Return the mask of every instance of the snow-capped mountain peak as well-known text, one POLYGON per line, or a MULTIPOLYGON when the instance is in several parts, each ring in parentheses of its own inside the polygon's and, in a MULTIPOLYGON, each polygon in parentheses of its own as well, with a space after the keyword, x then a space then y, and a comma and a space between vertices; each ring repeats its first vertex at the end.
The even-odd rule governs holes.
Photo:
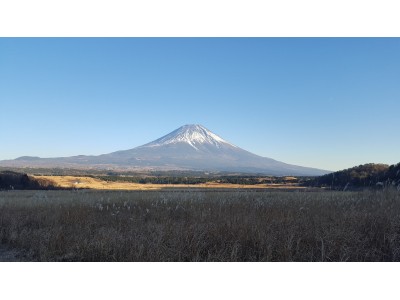
POLYGON ((330 173, 327 171, 291 165, 266 157, 262 157, 235 146, 200 125, 186 125, 148 144, 131 149, 118 151, 97 156, 81 156, 50 158, 22 157, 16 160, 0 161, 0 166, 13 167, 67 168, 71 169, 80 168, 111 170, 130 170, 134 171, 143 170, 169 171, 184 170, 211 172, 237 172, 283 176, 315 176, 330 173))
POLYGON ((184 143, 188 144, 195 149, 198 150, 197 146, 206 144, 215 146, 215 147, 219 148, 224 145, 229 145, 229 146, 237 148, 236 146, 228 142, 201 125, 194 125, 185 125, 170 133, 150 143, 143 146, 144 147, 157 147, 172 144, 184 143))

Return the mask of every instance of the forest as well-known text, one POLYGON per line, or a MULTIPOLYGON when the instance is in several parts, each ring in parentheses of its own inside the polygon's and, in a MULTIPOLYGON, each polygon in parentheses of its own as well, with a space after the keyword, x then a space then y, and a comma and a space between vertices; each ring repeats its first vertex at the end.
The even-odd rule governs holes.
POLYGON ((343 170, 318 177, 310 178, 303 183, 305 186, 324 187, 339 190, 359 188, 381 188, 391 186, 399 187, 400 183, 400 163, 395 165, 375 164, 370 163, 343 170))

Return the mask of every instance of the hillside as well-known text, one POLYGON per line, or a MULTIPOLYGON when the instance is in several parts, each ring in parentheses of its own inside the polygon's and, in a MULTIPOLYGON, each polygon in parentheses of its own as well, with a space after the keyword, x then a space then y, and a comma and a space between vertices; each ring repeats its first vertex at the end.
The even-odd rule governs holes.
POLYGON ((360 188, 361 187, 379 187, 392 185, 397 187, 400 186, 400 163, 395 165, 377 164, 370 163, 328 174, 308 180, 305 184, 309 186, 328 187, 335 189, 360 188))
POLYGON ((40 190, 57 189, 49 181, 36 179, 31 177, 26 174, 9 171, 0 171, 0 190, 40 190))

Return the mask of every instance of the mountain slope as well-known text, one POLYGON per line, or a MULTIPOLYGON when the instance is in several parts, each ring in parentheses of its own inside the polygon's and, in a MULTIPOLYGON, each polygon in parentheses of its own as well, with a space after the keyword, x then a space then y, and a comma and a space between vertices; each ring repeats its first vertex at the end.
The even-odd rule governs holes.
POLYGON ((158 147, 173 144, 184 143, 188 144, 194 148, 194 149, 199 150, 197 147, 201 146, 210 145, 219 148, 222 146, 229 146, 237 148, 235 145, 231 144, 222 138, 200 125, 185 125, 159 139, 158 139, 141 147, 158 147))
POLYGON ((56 166, 110 168, 114 167, 129 168, 144 168, 166 170, 189 170, 261 173, 272 175, 281 175, 310 176, 326 174, 328 171, 291 165, 268 158, 258 156, 232 144, 200 125, 186 125, 152 142, 136 148, 97 156, 80 156, 61 158, 54 158, 42 159, 33 157, 21 158, 7 163, 32 166, 42 166, 51 165, 56 166))
POLYGON ((395 165, 377 164, 371 163, 357 166, 347 169, 328 174, 308 180, 304 185, 322 187, 328 187, 336 189, 354 188, 361 187, 375 187, 387 186, 396 186, 400 191, 400 163, 395 165))

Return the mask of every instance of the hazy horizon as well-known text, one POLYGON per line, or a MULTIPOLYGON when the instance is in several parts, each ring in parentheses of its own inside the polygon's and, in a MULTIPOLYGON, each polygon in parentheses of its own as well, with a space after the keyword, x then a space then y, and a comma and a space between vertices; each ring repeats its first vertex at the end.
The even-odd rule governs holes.
POLYGON ((400 107, 398 81, 400 77, 400 39, 396 38, 0 38, 0 88, 1 110, 0 124, 3 129, 1 135, 0 160, 17 158, 23 156, 57 157, 77 155, 96 155, 134 148, 150 142, 186 124, 200 124, 230 142, 255 154, 292 164, 335 171, 366 163, 381 163, 392 164, 400 162, 398 153, 400 142, 396 137, 400 107))

